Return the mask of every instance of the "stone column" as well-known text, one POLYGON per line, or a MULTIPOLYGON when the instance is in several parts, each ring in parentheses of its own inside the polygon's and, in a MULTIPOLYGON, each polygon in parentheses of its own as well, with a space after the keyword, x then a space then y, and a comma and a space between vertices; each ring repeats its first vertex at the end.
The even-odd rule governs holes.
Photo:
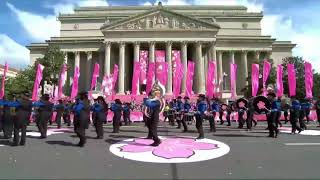
POLYGON ((254 54, 254 61, 258 62, 256 63, 260 62, 260 51, 255 51, 254 54))
POLYGON ((90 51, 85 53, 87 54, 86 70, 86 80, 85 87, 83 88, 87 89, 90 89, 92 74, 91 76, 92 67, 93 69, 92 62, 92 52, 90 51))
POLYGON ((220 91, 224 90, 222 89, 223 75, 223 66, 222 62, 223 64, 222 60, 223 56, 223 52, 221 51, 219 51, 217 52, 218 56, 218 74, 219 80, 218 85, 220 82, 220 88, 219 86, 220 91))
POLYGON ((149 42, 149 62, 155 62, 155 42, 149 42))
POLYGON ((125 74, 124 75, 125 71, 125 44, 124 42, 120 42, 119 45, 119 71, 118 88, 118 93, 120 94, 124 94, 125 92, 124 88, 125 74))
POLYGON ((243 75, 244 77, 246 87, 248 84, 247 77, 248 79, 248 62, 247 57, 248 51, 242 51, 241 55, 241 59, 243 63, 244 69, 244 73, 243 75))
POLYGON ((181 47, 181 58, 184 70, 183 68, 183 74, 182 89, 182 93, 185 93, 186 85, 187 69, 188 64, 187 59, 187 42, 183 41, 185 42, 182 42, 181 47))
POLYGON ((216 48, 215 44, 216 46, 216 40, 214 43, 213 41, 211 45, 212 47, 210 52, 212 60, 214 61, 216 65, 215 74, 216 83, 218 83, 218 66, 217 55, 216 48))
POLYGON ((172 93, 172 43, 173 42, 169 41, 167 42, 166 43, 166 60, 168 64, 168 78, 166 90, 166 93, 171 95, 172 93))
POLYGON ((233 63, 234 65, 235 61, 235 55, 234 51, 230 51, 230 63, 233 63))
POLYGON ((79 67, 80 70, 80 53, 81 52, 77 51, 73 54, 75 54, 75 68, 76 66, 79 67))
POLYGON ((267 51, 266 53, 266 57, 269 61, 270 60, 272 52, 273 51, 267 51))
MULTIPOLYGON (((135 62, 139 62, 140 60, 139 61, 140 55, 140 42, 134 42, 134 60, 135 62)), ((138 95, 140 91, 140 81, 138 84, 138 95)))
POLYGON ((68 67, 69 69, 68 64, 68 52, 63 52, 65 53, 64 60, 64 64, 66 64, 67 68, 66 75, 66 79, 65 84, 68 85, 70 84, 69 74, 70 75, 68 72, 68 67))
POLYGON ((197 59, 196 63, 196 76, 197 81, 198 93, 202 93, 201 94, 205 93, 205 85, 204 66, 204 62, 202 56, 202 44, 201 42, 197 42, 196 45, 196 55, 197 59))
POLYGON ((105 55, 104 70, 104 75, 110 75, 110 65, 111 61, 110 63, 111 59, 111 42, 105 42, 105 55))

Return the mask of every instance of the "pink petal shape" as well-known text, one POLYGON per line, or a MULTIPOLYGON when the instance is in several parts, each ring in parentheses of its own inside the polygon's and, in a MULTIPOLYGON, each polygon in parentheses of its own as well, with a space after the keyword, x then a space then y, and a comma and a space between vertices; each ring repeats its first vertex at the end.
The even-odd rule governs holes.
POLYGON ((145 145, 129 144, 130 145, 125 145, 121 147, 120 148, 122 152, 129 152, 134 153, 147 152, 152 150, 154 148, 151 146, 145 145))
POLYGON ((161 157, 166 159, 181 158, 188 158, 195 154, 193 150, 191 150, 183 148, 176 148, 168 146, 159 146, 158 148, 154 149, 152 153, 156 156, 161 157))
POLYGON ((219 148, 217 144, 212 144, 200 142, 195 142, 193 145, 193 150, 210 150, 219 148))
POLYGON ((134 144, 143 145, 149 145, 153 143, 154 141, 150 139, 135 139, 134 142, 134 144))

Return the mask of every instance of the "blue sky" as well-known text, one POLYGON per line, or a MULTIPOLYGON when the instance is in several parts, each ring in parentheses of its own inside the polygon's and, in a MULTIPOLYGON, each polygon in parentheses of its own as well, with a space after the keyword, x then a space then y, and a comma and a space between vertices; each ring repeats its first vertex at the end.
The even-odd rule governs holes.
MULTIPOLYGON (((66 13, 72 13, 72 9, 77 6, 94 6, 107 5, 111 6, 124 5, 149 5, 157 2, 153 0, 0 0, 0 64, 7 60, 12 66, 19 67, 23 67, 27 65, 29 59, 28 50, 24 47, 32 42, 42 42, 46 39, 59 34, 59 22, 56 21, 56 16, 59 12, 66 13)), ((312 62, 314 66, 320 67, 320 56, 317 52, 319 51, 317 46, 320 41, 320 0, 162 0, 163 4, 176 5, 184 5, 188 4, 203 5, 243 5, 247 6, 249 11, 254 12, 263 11, 265 16, 262 25, 263 35, 271 35, 279 40, 290 40, 298 44, 294 51, 294 55, 302 56, 307 60, 312 62)))

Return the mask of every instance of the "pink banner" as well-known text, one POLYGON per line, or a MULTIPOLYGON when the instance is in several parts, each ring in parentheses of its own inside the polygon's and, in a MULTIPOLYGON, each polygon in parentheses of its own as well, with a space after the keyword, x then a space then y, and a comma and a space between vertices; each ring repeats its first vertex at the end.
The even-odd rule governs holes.
POLYGON ((216 63, 212 61, 209 61, 207 74, 206 89, 206 93, 207 97, 211 98, 215 96, 215 75, 216 63))
POLYGON ((287 65, 288 75, 288 79, 289 89, 289 93, 290 97, 296 96, 296 74, 294 64, 289 64, 287 65))
POLYGON ((140 80, 140 84, 145 84, 143 85, 147 84, 147 76, 148 60, 148 51, 144 50, 140 50, 140 59, 139 61, 141 65, 140 80))
POLYGON ((266 85, 271 69, 271 63, 270 63, 266 60, 264 61, 263 70, 263 95, 266 96, 267 94, 267 88, 266 86, 268 85, 266 85))
POLYGON ((147 77, 146 92, 148 94, 149 94, 152 88, 154 82, 155 70, 155 63, 151 62, 149 62, 147 77))
POLYGON ((76 66, 74 72, 73 82, 72 86, 71 97, 69 97, 73 100, 75 99, 78 93, 79 79, 80 75, 80 71, 79 67, 76 66))
POLYGON ((179 50, 173 50, 172 53, 172 69, 173 75, 175 75, 176 67, 177 67, 177 63, 181 63, 181 54, 179 50))
POLYGON ((139 77, 141 70, 141 63, 139 62, 134 62, 134 68, 132 82, 132 96, 134 96, 138 95, 139 89, 138 90, 139 83, 139 79, 140 75, 139 77))
POLYGON ((59 81, 58 87, 58 91, 57 98, 58 100, 62 98, 63 92, 63 87, 66 81, 66 79, 67 65, 65 64, 63 64, 61 70, 59 81))
POLYGON ((305 62, 305 82, 306 94, 306 98, 313 98, 313 76, 312 67, 311 63, 307 62, 305 62))
POLYGON ((32 100, 33 101, 37 101, 38 99, 38 93, 40 84, 42 80, 42 73, 44 68, 45 67, 40 64, 38 64, 37 69, 35 81, 33 89, 32 100))
POLYGON ((186 96, 191 97, 193 93, 192 89, 193 83, 193 79, 194 73, 195 63, 191 61, 188 61, 187 77, 186 84, 186 91, 185 89, 186 96))
POLYGON ((89 94, 89 97, 92 98, 92 91, 95 89, 96 85, 98 76, 99 78, 100 69, 100 65, 97 63, 95 63, 95 64, 92 76, 91 86, 89 94))
POLYGON ((178 97, 180 95, 182 79, 183 79, 183 66, 181 62, 182 61, 176 61, 176 66, 175 73, 173 77, 173 93, 175 97, 178 97))
POLYGON ((284 90, 283 87, 283 68, 281 64, 277 66, 277 80, 276 84, 277 88, 276 87, 277 91, 277 97, 282 97, 283 95, 284 90))
POLYGON ((237 95, 236 92, 236 79, 237 69, 237 65, 232 63, 230 65, 230 82, 231 80, 230 85, 231 95, 231 99, 235 100, 237 95))
POLYGON ((8 69, 9 68, 7 63, 5 63, 4 70, 2 78, 2 81, 0 95, 0 99, 3 99, 5 94, 5 82, 6 76, 8 69))
POLYGON ((112 91, 114 95, 114 93, 115 89, 118 78, 119 70, 118 65, 115 64, 114 66, 112 79, 113 81, 112 89, 113 87, 112 91))
POLYGON ((105 96, 109 96, 112 95, 113 87, 113 75, 111 74, 109 75, 105 75, 102 82, 102 88, 101 86, 102 91, 105 96))
POLYGON ((155 62, 167 62, 165 61, 166 59, 166 52, 163 50, 156 50, 155 53, 155 62))
MULTIPOLYGON (((155 53, 155 67, 156 65, 155 69, 156 71, 155 75, 155 79, 160 81, 159 78, 162 79, 161 76, 165 75, 163 73, 164 68, 162 67, 164 67, 163 63, 167 62, 165 60, 166 57, 165 56, 166 54, 164 50, 156 50, 155 53)), ((162 83, 164 82, 161 82, 165 87, 167 85, 162 83)))
POLYGON ((157 75, 156 76, 158 81, 164 86, 166 86, 168 78, 168 63, 166 62, 156 62, 156 69, 157 67, 156 71, 157 75))
POLYGON ((259 64, 252 64, 252 69, 251 73, 252 72, 251 76, 252 90, 252 96, 255 97, 257 95, 259 87, 259 64))

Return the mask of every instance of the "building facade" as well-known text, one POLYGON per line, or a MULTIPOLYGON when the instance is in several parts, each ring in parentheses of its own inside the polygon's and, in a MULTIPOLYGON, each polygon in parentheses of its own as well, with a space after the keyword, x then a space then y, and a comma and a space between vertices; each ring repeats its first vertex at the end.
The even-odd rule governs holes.
MULTIPOLYGON (((16 77, 19 72, 19 70, 14 68, 9 67, 7 72, 6 77, 8 77, 12 78, 16 77)), ((5 66, 1 64, 0 65, 0 70, 1 74, 4 72, 5 66)))
MULTIPOLYGON (((44 43, 33 43, 29 46, 31 63, 43 55, 49 44, 58 45, 66 54, 65 60, 67 64, 80 66, 80 90, 89 90, 93 63, 99 63, 102 70, 100 76, 112 73, 114 64, 119 65, 119 75, 117 85, 117 93, 122 94, 131 89, 131 84, 134 60, 138 62, 141 50, 148 51, 149 62, 155 62, 155 50, 162 50, 166 52, 165 58, 169 65, 169 70, 166 90, 167 94, 172 94, 172 83, 174 79, 172 72, 172 50, 179 50, 181 54, 181 59, 184 69, 184 76, 181 90, 183 94, 186 84, 186 73, 188 60, 195 61, 195 76, 193 84, 193 88, 196 93, 204 93, 206 74, 209 61, 216 61, 216 76, 220 82, 224 81, 223 91, 227 92, 230 88, 230 79, 229 75, 230 63, 236 63, 238 67, 237 76, 237 93, 241 95, 241 91, 247 84, 247 78, 251 68, 251 64, 266 59, 273 59, 275 64, 280 63, 283 58, 291 56, 295 45, 287 41, 278 41, 270 36, 261 36, 261 21, 263 17, 263 13, 249 13, 245 6, 162 6, 160 2, 157 6, 101 7, 80 7, 75 9, 73 14, 62 14, 57 18, 61 23, 60 37, 53 37, 44 43)), ((72 70, 68 72, 68 76, 72 78, 72 70)), ((143 91, 143 87, 139 88, 143 91)))

